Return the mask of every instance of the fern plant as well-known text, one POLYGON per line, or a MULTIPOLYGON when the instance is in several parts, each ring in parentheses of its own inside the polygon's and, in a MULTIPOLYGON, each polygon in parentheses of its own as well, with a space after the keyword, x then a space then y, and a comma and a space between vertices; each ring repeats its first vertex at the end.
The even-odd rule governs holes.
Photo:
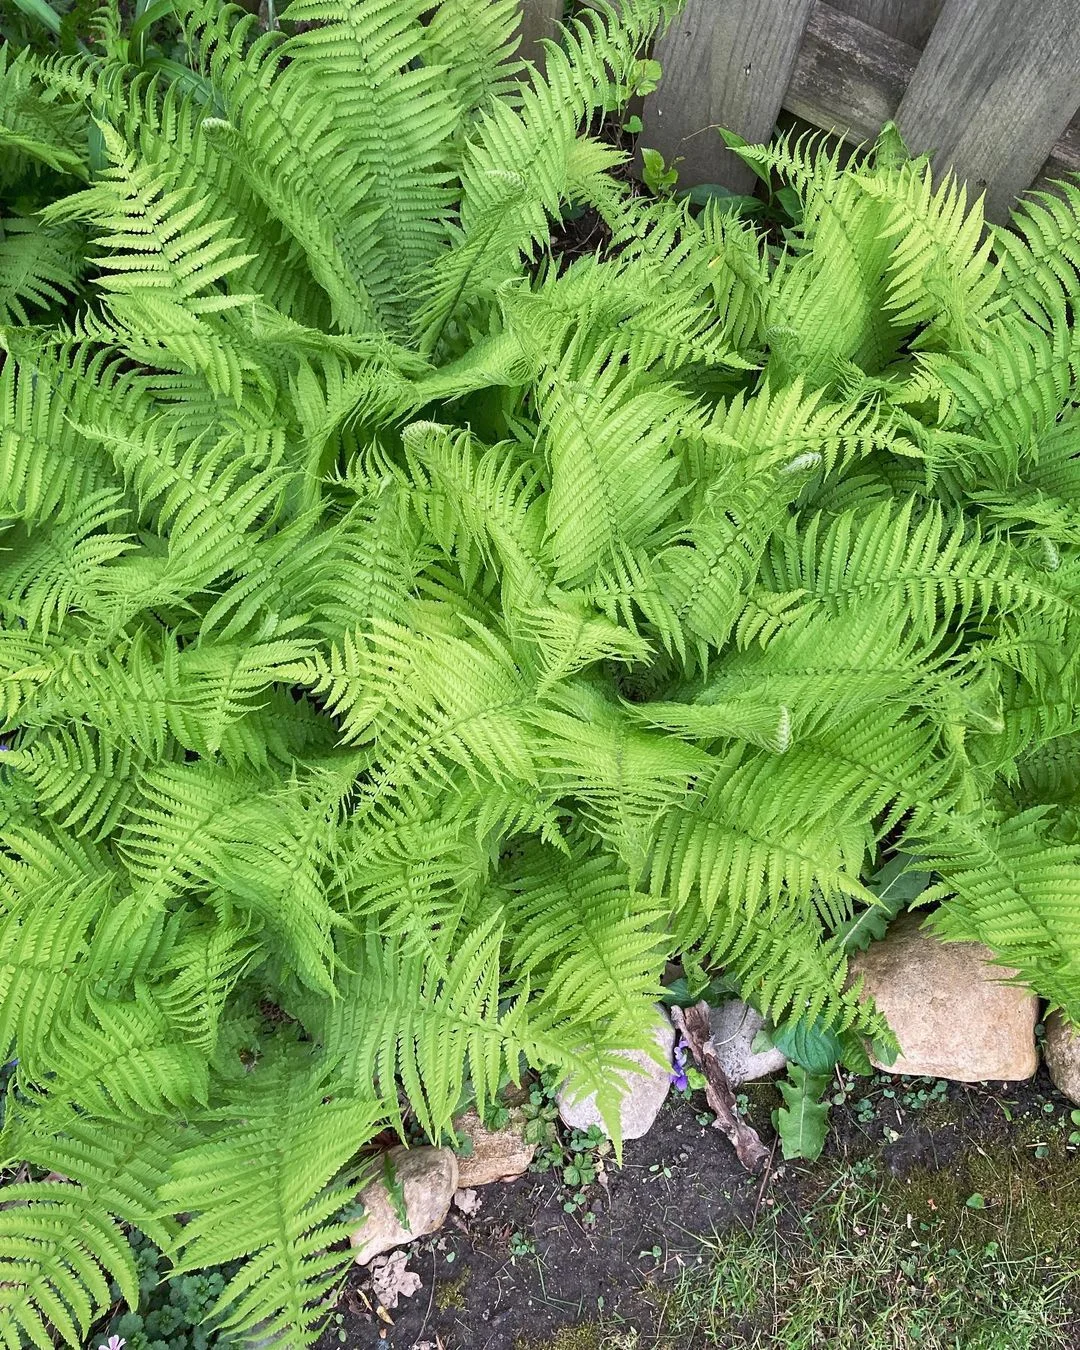
POLYGON ((77 1344, 111 1304, 110 1281, 137 1307, 136 1229, 183 1271, 230 1264, 214 1317, 234 1341, 310 1345, 348 1258, 338 1250, 369 1142, 388 1125, 440 1134, 465 1098, 484 1104, 527 1064, 574 1075, 609 1107, 612 1057, 647 1040, 666 959, 718 969, 778 1027, 821 1026, 852 1048, 890 1033, 846 973, 853 934, 877 931, 870 878, 883 852, 906 852, 934 874, 934 921, 946 937, 982 940, 1051 1002, 1080 1017, 1077 356, 1080 189, 1028 202, 1009 231, 986 232, 979 207, 887 135, 850 167, 807 140, 741 151, 800 195, 803 215, 779 242, 732 213, 633 194, 598 126, 653 75, 640 53, 668 14, 661 0, 590 6, 548 50, 544 75, 515 61, 513 0, 295 0, 276 30, 216 2, 177 0, 178 43, 147 41, 164 7, 147 8, 136 35, 107 4, 84 52, 6 57, 0 75, 0 173, 26 187, 22 212, 0 241, 4 416, 0 438, 0 1061, 16 1060, 3 1119, 3 1157, 28 1165, 0 1208, 0 1344, 77 1344), (586 257, 560 256, 559 221, 578 207, 597 213, 605 242, 586 257))

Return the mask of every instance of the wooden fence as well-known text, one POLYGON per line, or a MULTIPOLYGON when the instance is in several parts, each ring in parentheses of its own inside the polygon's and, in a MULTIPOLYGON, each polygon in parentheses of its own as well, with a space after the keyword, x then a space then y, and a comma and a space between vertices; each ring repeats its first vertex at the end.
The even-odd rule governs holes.
MULTIPOLYGON (((739 191, 753 190, 751 172, 725 148, 715 128, 724 126, 755 142, 769 139, 781 109, 856 143, 872 138, 886 120, 895 119, 913 151, 936 150, 938 167, 954 169, 977 192, 985 191, 988 217, 1003 220, 1019 193, 1036 182, 1080 169, 1080 0, 690 0, 654 52, 665 70, 661 88, 644 103, 642 144, 657 149, 669 160, 680 157, 680 184, 717 182, 739 191)), ((553 32, 564 0, 523 0, 526 44, 553 32)))

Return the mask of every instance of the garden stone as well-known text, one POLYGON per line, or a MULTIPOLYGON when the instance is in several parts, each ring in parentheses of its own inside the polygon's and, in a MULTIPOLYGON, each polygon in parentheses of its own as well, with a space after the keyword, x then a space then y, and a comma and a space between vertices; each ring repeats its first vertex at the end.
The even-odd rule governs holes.
POLYGON ((1034 1029, 1037 1018, 1037 999, 1028 990, 1001 982, 1014 977, 1015 971, 993 963, 993 953, 979 942, 944 942, 923 926, 923 915, 912 911, 893 922, 885 938, 852 957, 851 975, 864 977, 864 994, 872 996, 896 1035, 902 1053, 891 1066, 874 1059, 876 1067, 897 1074, 922 1075, 964 1082, 1028 1079, 1037 1071, 1034 1029))
POLYGON ((458 1159, 451 1149, 425 1146, 413 1148, 398 1146, 389 1150, 387 1157, 393 1168, 395 1183, 403 1192, 407 1225, 402 1224, 385 1182, 381 1176, 368 1184, 358 1197, 366 1211, 360 1227, 349 1238, 356 1251, 356 1264, 365 1265, 382 1253, 438 1230, 443 1224, 458 1186, 458 1159))
POLYGON ((1076 1104, 1080 1106, 1080 1032, 1062 1016, 1061 1012, 1054 1012, 1047 1021, 1044 1053, 1050 1077, 1060 1092, 1076 1104))
POLYGON ((719 1063, 732 1087, 784 1070, 787 1063, 786 1057, 780 1050, 773 1048, 756 1053, 752 1048, 753 1041, 764 1025, 764 1020, 760 1014, 741 1000, 733 999, 711 1008, 709 1016, 710 1034, 719 1063))
MULTIPOLYGON (((636 1139, 646 1134, 654 1122, 667 1096, 671 1083, 671 1061, 675 1038, 675 1032, 667 1015, 658 1008, 654 1036, 662 1064, 646 1053, 638 1051, 621 1052, 620 1057, 630 1064, 640 1066, 641 1073, 632 1068, 616 1070, 617 1086, 622 1092, 619 1107, 622 1139, 636 1139)), ((567 1128, 587 1131, 594 1125, 609 1133, 598 1108, 595 1093, 581 1096, 572 1076, 560 1087, 556 1097, 561 1119, 567 1128)))
POLYGON ((458 1156, 459 1184, 460 1188, 473 1188, 497 1182, 514 1180, 526 1172, 534 1157, 537 1145, 526 1142, 524 1137, 525 1119, 520 1111, 512 1111, 509 1125, 497 1130, 488 1130, 475 1109, 470 1109, 454 1121, 454 1129, 458 1136, 467 1138, 471 1143, 471 1153, 458 1156))

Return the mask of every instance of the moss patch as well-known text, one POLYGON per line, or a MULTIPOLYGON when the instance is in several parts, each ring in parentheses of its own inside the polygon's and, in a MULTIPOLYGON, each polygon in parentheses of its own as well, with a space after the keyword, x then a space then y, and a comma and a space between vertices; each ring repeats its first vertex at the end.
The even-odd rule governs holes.
POLYGON ((764 1212, 754 1228, 729 1231, 712 1244, 703 1267, 686 1273, 663 1303, 656 1345, 664 1350, 681 1350, 690 1335, 704 1348, 811 1350, 822 1343, 839 1350, 1047 1350, 1075 1346, 1080 1282, 1080 1155, 1068 1142, 1071 1121, 1060 1105, 1039 1098, 1036 1113, 1007 1125, 1001 1138, 964 1139, 942 1166, 915 1165, 898 1177, 885 1171, 880 1157, 816 1168, 806 1174, 800 1199, 764 1212))
POLYGON ((464 1310, 466 1306, 466 1289, 469 1277, 464 1273, 455 1279, 442 1281, 436 1284, 434 1294, 435 1305, 442 1311, 451 1310, 464 1310))
POLYGON ((607 1330, 594 1322, 560 1329, 552 1339, 538 1340, 517 1340, 514 1350, 638 1350, 640 1342, 636 1334, 607 1330))
POLYGON ((1014 1142, 970 1150, 948 1168, 913 1170, 903 1182, 896 1182, 885 1191, 886 1198, 906 1206, 916 1223, 924 1223, 954 1244, 997 1242, 1011 1257, 1043 1257, 1080 1252, 1080 1162, 1075 1151, 1067 1149, 1059 1129, 1040 1130, 1026 1126, 1014 1142))

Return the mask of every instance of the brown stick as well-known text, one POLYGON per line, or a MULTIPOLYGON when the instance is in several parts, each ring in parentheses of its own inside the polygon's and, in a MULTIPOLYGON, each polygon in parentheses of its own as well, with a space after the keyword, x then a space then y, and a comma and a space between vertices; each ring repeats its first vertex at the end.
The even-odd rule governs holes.
POLYGON ((713 1126, 723 1132, 732 1144, 740 1161, 747 1170, 757 1173, 762 1170, 769 1158, 769 1152, 754 1129, 739 1116, 732 1087, 719 1061, 711 1038, 708 1003, 702 1001, 692 1007, 671 1009, 672 1021, 687 1043, 697 1066, 706 1078, 706 1099, 715 1116, 713 1126))

